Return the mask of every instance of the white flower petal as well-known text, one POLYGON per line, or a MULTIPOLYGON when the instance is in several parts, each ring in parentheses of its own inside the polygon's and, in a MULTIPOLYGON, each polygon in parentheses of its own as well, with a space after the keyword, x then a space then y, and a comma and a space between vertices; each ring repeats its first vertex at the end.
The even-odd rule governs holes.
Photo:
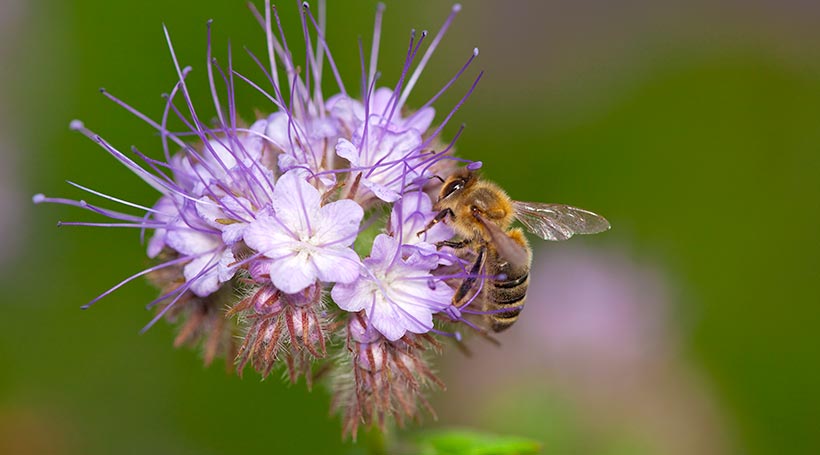
POLYGON ((217 269, 219 282, 222 283, 229 281, 236 274, 236 265, 235 267, 236 260, 231 250, 230 249, 226 249, 221 255, 217 269))
POLYGON ((316 269, 316 274, 321 281, 328 282, 332 282, 349 283, 354 281, 359 277, 361 264, 358 255, 351 248, 344 248, 342 249, 324 249, 311 255, 311 260, 316 269))
POLYGON ((335 148, 337 155, 341 157, 350 161, 353 166, 356 166, 358 163, 360 152, 358 148, 351 142, 346 139, 342 138, 338 140, 335 148))
POLYGON ((162 250, 166 244, 166 239, 167 231, 164 229, 157 229, 151 237, 148 243, 147 252, 147 256, 152 259, 159 255, 162 250))
POLYGON ((335 246, 349 246, 354 242, 358 234, 360 225, 364 212, 360 205, 352 200, 348 199, 338 200, 321 207, 314 228, 314 242, 319 245, 333 244, 335 246))
POLYGON ((391 203, 399 199, 402 195, 396 190, 400 189, 401 182, 391 185, 392 188, 378 183, 375 181, 367 178, 362 180, 362 185, 372 191, 375 196, 383 201, 391 203))
POLYGON ((223 227, 222 236, 223 242, 227 245, 233 245, 242 240, 245 232, 249 225, 248 223, 234 223, 223 227))
POLYGON ((220 204, 207 197, 202 197, 195 204, 196 211, 199 217, 203 222, 212 227, 219 228, 221 225, 216 221, 217 219, 226 218, 226 216, 220 204))
POLYGON ((398 248, 398 243, 396 239, 386 234, 378 234, 374 240, 371 251, 371 254, 368 260, 368 264, 375 262, 385 264, 392 261, 396 253, 396 249, 398 248))
POLYGON ((403 126, 407 128, 412 128, 420 132, 426 131, 432 123, 435 116, 435 111, 433 107, 428 107, 412 114, 410 118, 403 122, 403 126))
POLYGON ((273 216, 267 213, 260 213, 256 220, 250 223, 244 231, 243 237, 247 246, 256 251, 268 257, 273 258, 284 256, 293 251, 293 247, 299 243, 285 231, 281 223, 273 216))
POLYGON ((305 234, 308 230, 308 226, 312 227, 321 203, 321 197, 317 189, 312 186, 296 172, 291 171, 284 174, 278 181, 273 193, 271 204, 278 219, 295 233, 299 235, 305 234))
POLYGON ((386 338, 391 341, 395 341, 404 336, 407 330, 407 321, 398 313, 396 308, 383 297, 375 299, 377 303, 372 312, 367 306, 365 310, 371 325, 375 328, 386 338))
POLYGON ((220 238, 216 235, 203 232, 189 228, 180 226, 178 228, 169 230, 166 236, 166 242, 171 248, 184 255, 194 255, 206 252, 222 246, 220 238))
POLYGON ((374 297, 371 282, 365 278, 352 283, 347 284, 343 283, 339 283, 334 286, 331 292, 331 296, 333 300, 341 309, 351 312, 357 312, 362 310, 366 307, 371 304, 374 297))
POLYGON ((288 294, 293 294, 303 290, 314 283, 317 279, 315 269, 309 260, 307 252, 301 252, 301 253, 271 261, 270 271, 269 271, 271 279, 275 287, 288 294))
POLYGON ((218 290, 220 283, 219 279, 217 259, 214 254, 208 254, 194 259, 184 266, 183 273, 187 282, 190 283, 190 290, 199 297, 205 297, 218 290))

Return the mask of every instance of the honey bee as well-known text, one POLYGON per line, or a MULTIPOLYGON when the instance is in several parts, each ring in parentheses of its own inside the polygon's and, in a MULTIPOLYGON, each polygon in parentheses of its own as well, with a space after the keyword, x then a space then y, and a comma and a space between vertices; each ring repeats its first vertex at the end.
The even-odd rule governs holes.
POLYGON ((462 168, 444 181, 438 198, 433 207, 437 214, 419 234, 420 236, 438 222, 445 221, 462 240, 438 242, 438 246, 449 246, 458 251, 469 248, 476 256, 468 276, 462 281, 453 298, 453 304, 459 307, 469 297, 475 296, 482 305, 485 329, 500 332, 510 327, 517 320, 526 300, 532 253, 522 228, 510 228, 516 219, 530 232, 545 240, 563 241, 577 234, 592 234, 608 230, 611 226, 606 219, 592 212, 566 205, 514 201, 495 183, 485 180, 466 168, 462 168))

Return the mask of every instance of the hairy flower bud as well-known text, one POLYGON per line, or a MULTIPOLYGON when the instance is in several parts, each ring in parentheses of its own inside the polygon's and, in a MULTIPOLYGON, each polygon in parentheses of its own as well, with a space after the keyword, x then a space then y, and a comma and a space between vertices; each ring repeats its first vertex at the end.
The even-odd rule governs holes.
POLYGON ((351 435, 355 439, 359 425, 374 425, 384 430, 387 417, 393 417, 400 427, 405 421, 417 419, 419 406, 424 408, 435 417, 435 412, 430 404, 424 397, 423 392, 432 385, 444 389, 444 385, 431 370, 426 359, 428 353, 438 351, 442 346, 429 334, 416 335, 408 333, 398 340, 390 341, 370 326, 364 314, 350 314, 345 330, 345 342, 347 352, 342 359, 333 379, 334 391, 333 408, 339 410, 343 417, 343 433, 351 435))

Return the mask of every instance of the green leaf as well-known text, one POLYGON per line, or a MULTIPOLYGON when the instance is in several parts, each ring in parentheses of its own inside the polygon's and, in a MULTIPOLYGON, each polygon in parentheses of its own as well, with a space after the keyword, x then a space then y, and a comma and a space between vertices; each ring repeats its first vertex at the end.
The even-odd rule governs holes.
POLYGON ((526 455, 537 454, 541 452, 541 444, 535 441, 524 438, 512 436, 501 436, 488 434, 467 430, 447 430, 423 434, 419 439, 420 455, 526 455))
POLYGON ((369 256, 371 251, 372 245, 376 236, 384 232, 388 213, 382 206, 368 212, 363 219, 365 224, 370 218, 375 216, 378 220, 366 227, 364 231, 360 232, 355 241, 353 248, 360 257, 364 258, 369 256))

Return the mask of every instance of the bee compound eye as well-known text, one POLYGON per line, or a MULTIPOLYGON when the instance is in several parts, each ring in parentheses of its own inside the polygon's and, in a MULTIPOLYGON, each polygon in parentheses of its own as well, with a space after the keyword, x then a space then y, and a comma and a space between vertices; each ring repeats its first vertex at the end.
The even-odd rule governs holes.
POLYGON ((460 180, 455 180, 446 185, 441 194, 441 199, 445 198, 451 195, 455 192, 463 188, 464 184, 464 180, 458 179, 460 180))

